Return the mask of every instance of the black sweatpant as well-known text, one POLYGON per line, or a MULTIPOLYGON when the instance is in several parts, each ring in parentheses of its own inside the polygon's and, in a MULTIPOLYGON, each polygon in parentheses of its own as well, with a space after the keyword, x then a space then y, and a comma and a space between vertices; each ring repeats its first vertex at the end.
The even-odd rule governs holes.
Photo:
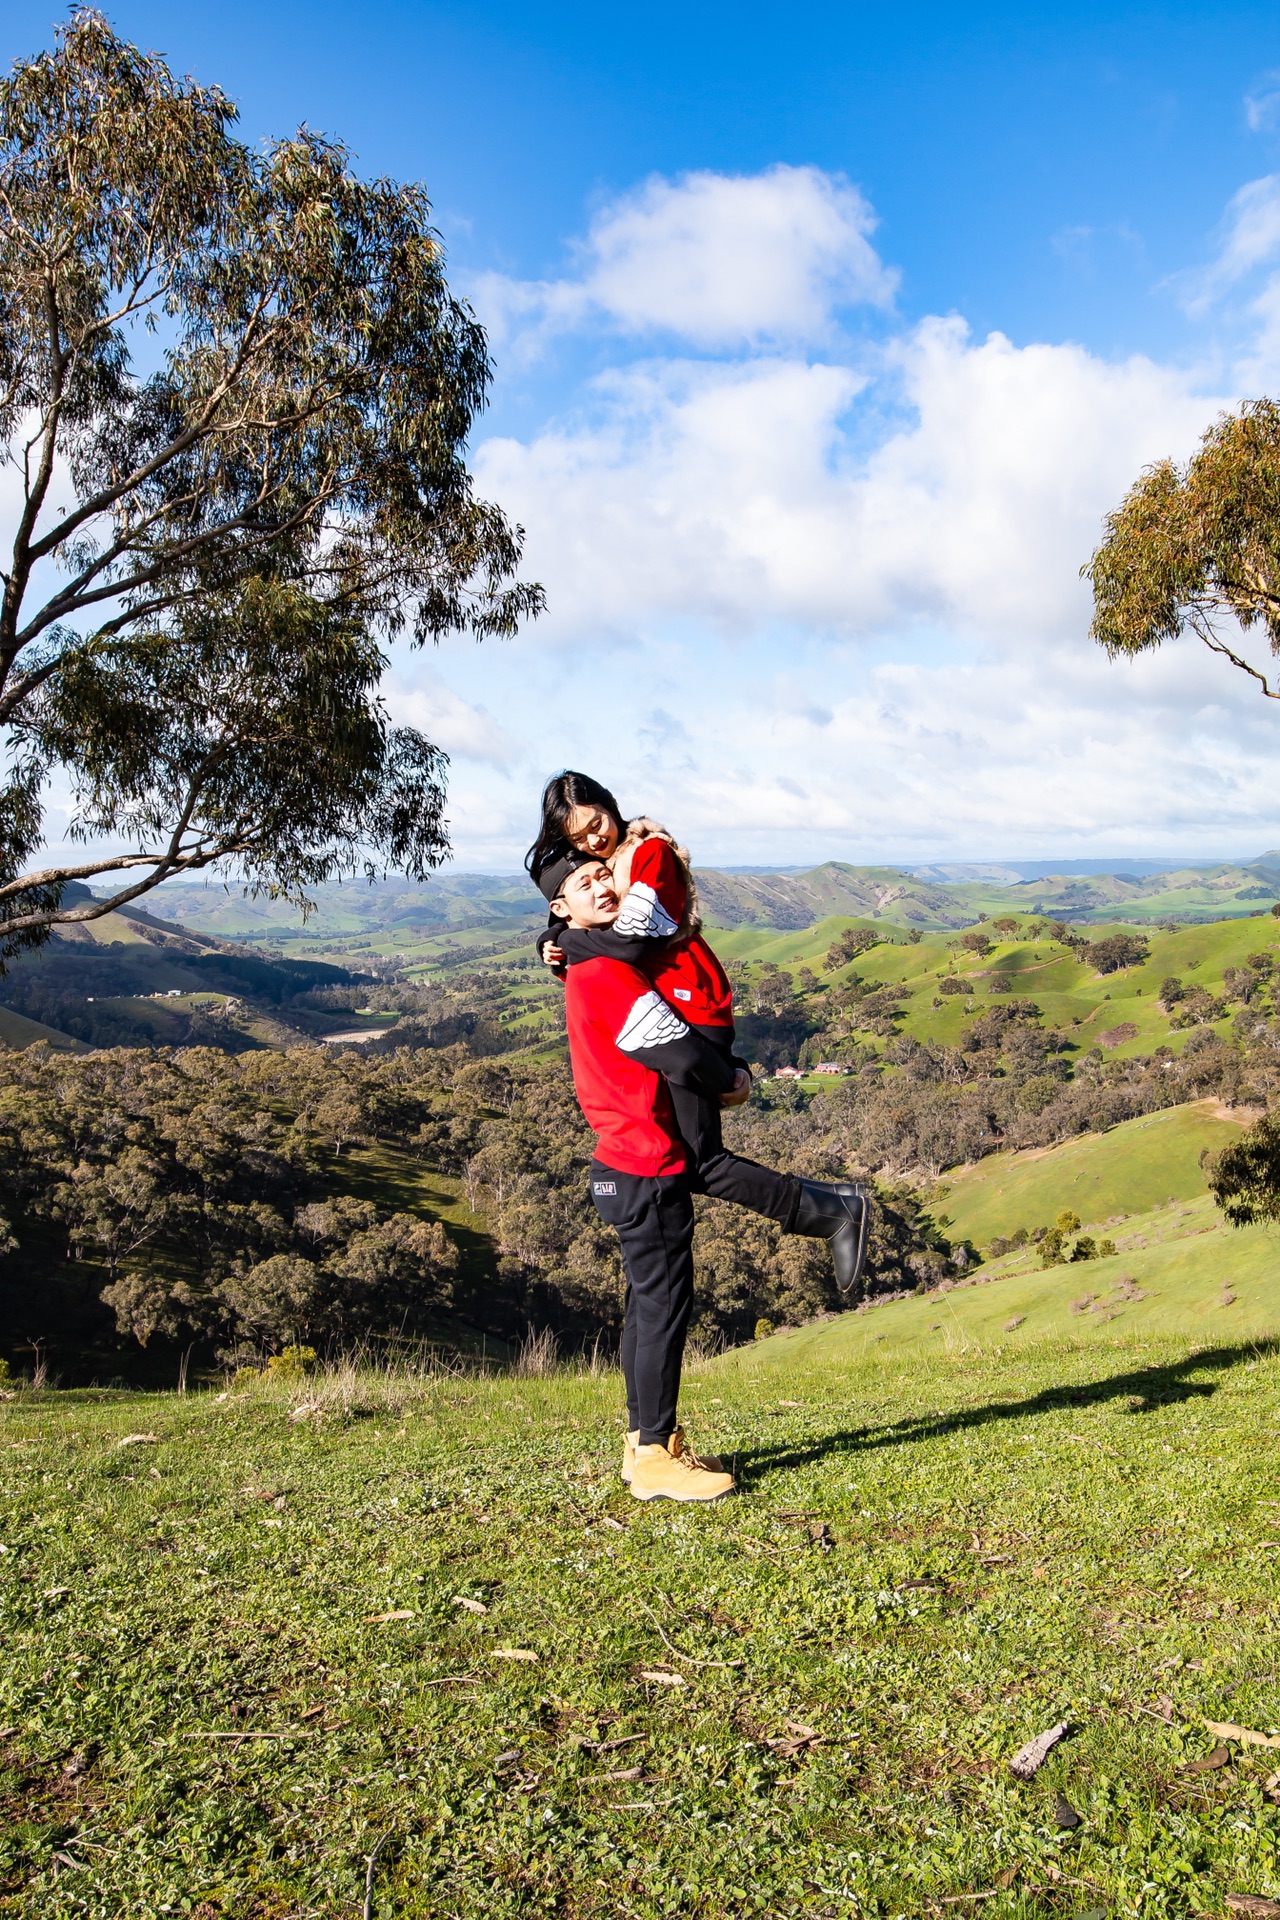
MULTIPOLYGON (((785 1231, 792 1227, 802 1194, 797 1179, 731 1153, 724 1145, 720 1105, 690 1088, 668 1082, 677 1127, 691 1157, 690 1184, 692 1191, 733 1202, 781 1223, 785 1231)), ((732 1026, 698 1025, 693 1030, 739 1065, 733 1053, 735 1035, 732 1026)))
POLYGON ((678 1423, 677 1410, 683 1350, 693 1302, 693 1208, 687 1175, 644 1177, 621 1172, 592 1161, 589 1186, 598 1214, 618 1232, 627 1287, 621 1357, 627 1396, 629 1429, 639 1431, 640 1444, 665 1444, 678 1423))

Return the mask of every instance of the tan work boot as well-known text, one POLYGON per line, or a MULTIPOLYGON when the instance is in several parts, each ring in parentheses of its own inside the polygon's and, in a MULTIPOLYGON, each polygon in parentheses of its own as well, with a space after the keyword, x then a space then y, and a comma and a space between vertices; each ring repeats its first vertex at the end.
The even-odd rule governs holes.
MULTIPOLYGON (((725 1471, 722 1457, 709 1454, 701 1457, 688 1448, 682 1428, 677 1428, 672 1437, 673 1449, 689 1457, 695 1465, 704 1467, 713 1472, 717 1473, 725 1471)), ((639 1440, 639 1430, 632 1430, 625 1434, 621 1478, 624 1484, 630 1485, 633 1474, 636 1448, 639 1440)))
POLYGON ((630 1488, 633 1497, 642 1500, 666 1498, 682 1502, 712 1501, 737 1491, 731 1474, 713 1471, 683 1446, 683 1436, 678 1428, 665 1447, 658 1444, 636 1445, 630 1488))

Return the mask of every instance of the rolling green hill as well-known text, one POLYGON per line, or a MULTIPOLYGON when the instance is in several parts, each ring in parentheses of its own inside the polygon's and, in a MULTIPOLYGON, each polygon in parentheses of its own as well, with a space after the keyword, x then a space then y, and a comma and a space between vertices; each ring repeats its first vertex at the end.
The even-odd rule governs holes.
MULTIPOLYGON (((1163 1011, 1158 998, 1163 980, 1170 975, 1219 997, 1227 968, 1240 967, 1250 953, 1263 951, 1280 961, 1280 926, 1269 917, 1265 920, 1230 919, 1166 931, 1150 928, 1146 963, 1112 974, 1099 974, 1087 958, 1052 940, 1001 939, 988 928, 994 943, 989 953, 977 960, 946 934, 929 932, 912 945, 893 929, 836 917, 795 933, 743 929, 710 935, 721 958, 755 968, 766 962, 796 973, 808 967, 819 981, 818 988, 800 994, 801 1004, 818 1011, 824 989, 857 974, 873 986, 900 989, 901 1031, 921 1041, 955 1045, 975 1016, 1011 997, 1030 1000, 1038 1008, 1043 1024, 1065 1032, 1080 1052, 1096 1045, 1118 1057, 1149 1053, 1161 1043, 1179 1052, 1189 1035, 1174 1025, 1177 1014, 1163 1011), (855 925, 869 926, 883 941, 833 974, 823 972, 823 958, 840 933, 855 925), (966 993, 942 993, 943 982, 952 977, 964 983, 966 993), (992 992, 1009 982, 1009 994, 992 992)), ((1120 929, 1103 922, 1088 929, 1090 941, 1120 929)), ((1229 1010, 1211 1025, 1225 1034, 1233 1017, 1229 1010)))
POLYGON ((526 875, 469 875, 445 870, 423 885, 395 877, 372 882, 356 879, 323 885, 314 890, 315 911, 305 921, 297 908, 265 897, 252 898, 217 885, 169 884, 151 896, 151 912, 159 918, 237 940, 304 941, 309 945, 358 935, 432 934, 531 923, 545 919, 545 910, 526 875))
POLYGON ((13 1049, 21 1049, 44 1042, 58 1050, 83 1051, 83 1043, 61 1031, 29 1018, 9 1008, 0 1006, 0 1046, 13 1049))
POLYGON ((0 1007, 0 1046, 23 1047, 45 1038, 56 1046, 135 1044, 272 1044, 361 1024, 359 1016, 300 1012, 275 1039, 260 1039, 250 1029, 282 1002, 313 987, 353 984, 366 977, 312 955, 294 958, 249 951, 206 933, 177 926, 133 906, 97 919, 59 927, 44 946, 11 959, 0 988, 15 1005, 0 1007))
POLYGON ((935 1190, 930 1205, 935 1214, 945 1214, 957 1236, 985 1247, 995 1236, 1051 1224, 1064 1208, 1077 1213, 1086 1229, 1109 1228, 1118 1215, 1144 1212, 1168 1203, 1202 1198, 1207 1190, 1199 1155, 1218 1151, 1239 1136, 1247 1120, 1208 1100, 1168 1109, 1118 1125, 1105 1133, 1082 1135, 1055 1148, 993 1155, 975 1165, 951 1170, 935 1190))
MULTIPOLYGON (((1280 851, 1250 862, 1140 876, 1131 874, 1045 875, 1025 881, 993 862, 969 881, 929 878, 908 869, 830 861, 809 869, 766 873, 698 869, 698 884, 704 920, 717 929, 804 930, 832 916, 862 917, 892 926, 955 930, 1003 913, 1066 918, 1086 924, 1117 918, 1143 925, 1172 917, 1205 920, 1255 915, 1280 897, 1280 851)), ((444 870, 422 886, 394 876, 371 884, 355 880, 318 887, 309 918, 291 906, 219 887, 172 882, 151 896, 147 916, 159 923, 251 943, 296 944, 321 951, 367 942, 375 949, 400 954, 447 936, 512 933, 524 940, 542 917, 542 906, 524 874, 478 875, 444 870)))
MULTIPOLYGON (((1130 1339, 1180 1337, 1204 1343, 1271 1340, 1280 1334, 1280 1232, 1271 1227, 1229 1228, 1207 1195, 1134 1215, 1113 1229, 1118 1249, 1115 1256, 1042 1268, 1030 1247, 983 1266, 972 1280, 940 1292, 891 1302, 820 1324, 777 1332, 766 1345, 782 1354, 837 1370, 885 1348, 891 1356, 905 1349, 1015 1348, 1036 1341, 1101 1343, 1119 1333, 1130 1339)), ((757 1362, 756 1348, 737 1348, 731 1358, 748 1372, 757 1362)))

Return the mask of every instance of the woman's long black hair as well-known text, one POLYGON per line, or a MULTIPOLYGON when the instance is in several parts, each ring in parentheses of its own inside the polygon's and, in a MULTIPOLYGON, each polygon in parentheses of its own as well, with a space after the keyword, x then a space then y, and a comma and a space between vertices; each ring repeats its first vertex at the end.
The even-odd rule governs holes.
POLYGON ((613 793, 591 777, 577 771, 567 770, 548 780, 542 796, 542 820, 539 834, 525 856, 525 867, 535 882, 548 860, 567 849, 566 823, 577 807, 587 806, 605 811, 615 820, 621 838, 625 827, 625 819, 613 793))

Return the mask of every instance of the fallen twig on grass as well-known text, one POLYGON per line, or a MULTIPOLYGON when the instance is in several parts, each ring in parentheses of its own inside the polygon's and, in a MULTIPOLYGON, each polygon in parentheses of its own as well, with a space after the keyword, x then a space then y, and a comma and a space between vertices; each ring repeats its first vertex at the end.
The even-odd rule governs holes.
POLYGON ((363 1911, 363 1920, 373 1920, 373 1898, 375 1869, 379 1856, 386 1844, 392 1837, 392 1830, 388 1830, 379 1838, 367 1860, 366 1884, 363 1911))
POLYGON ((727 1660, 729 1661, 701 1658, 690 1655, 679 1649, 669 1638, 653 1610, 641 1599, 640 1605, 653 1621, 663 1643, 674 1656, 689 1664, 701 1667, 728 1669, 742 1668, 746 1663, 744 1659, 727 1660))
POLYGON ((240 1741, 252 1739, 281 1740, 313 1737, 330 1729, 306 1727, 289 1730, 258 1730, 240 1729, 228 1731, 212 1730, 187 1730, 182 1737, 216 1740, 229 1740, 240 1741))
POLYGON ((593 1741, 582 1735, 576 1734, 570 1736, 570 1744, 580 1749, 597 1755, 648 1739, 648 1734, 639 1733, 601 1741, 593 1741))

